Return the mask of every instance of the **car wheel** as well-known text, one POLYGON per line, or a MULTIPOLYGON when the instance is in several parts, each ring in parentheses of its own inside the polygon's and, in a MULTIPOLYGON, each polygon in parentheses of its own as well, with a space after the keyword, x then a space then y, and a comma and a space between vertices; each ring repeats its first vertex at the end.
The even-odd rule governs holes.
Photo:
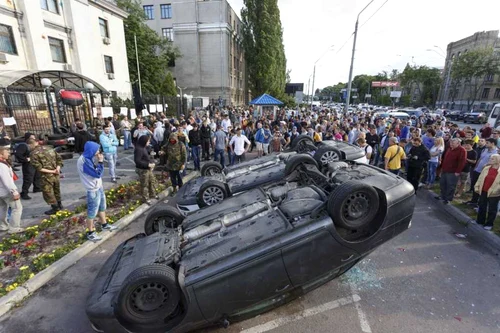
POLYGON ((159 209, 155 210, 148 214, 146 218, 145 224, 144 228, 146 235, 150 235, 159 232, 163 231, 165 229, 173 229, 177 227, 183 223, 184 217, 175 207, 170 206, 166 206, 159 209))
POLYGON ((127 322, 140 325, 155 324, 161 324, 165 318, 172 314, 178 306, 180 301, 180 290, 177 284, 176 273, 172 268, 165 265, 157 264, 153 264, 141 267, 132 272, 125 280, 123 284, 117 300, 117 315, 127 322))
POLYGON ((225 186, 222 182, 215 180, 209 180, 202 185, 198 193, 197 198, 198 206, 203 207, 210 206, 222 201, 229 196, 225 186))
POLYGON ((68 128, 63 126, 59 126, 61 127, 58 127, 59 132, 64 135, 67 136, 71 133, 71 130, 68 128))
POLYGON ((201 175, 204 176, 211 176, 217 174, 221 174, 223 169, 222 165, 220 163, 213 161, 209 161, 204 164, 201 169, 201 175))
POLYGON ((316 152, 315 151, 314 158, 320 166, 325 166, 329 164, 331 162, 339 161, 341 158, 341 154, 339 150, 335 148, 327 146, 320 147, 316 152))
POLYGON ((293 140, 290 148, 298 153, 305 153, 316 150, 315 149, 314 142, 312 138, 306 135, 299 135, 298 137, 293 140))
POLYGON ((73 159, 73 155, 74 156, 72 152, 61 152, 63 153, 59 153, 59 154, 63 160, 73 159))
POLYGON ((357 230, 365 227, 373 221, 377 213, 379 205, 379 197, 377 192, 372 186, 356 181, 350 181, 337 186, 330 195, 327 205, 327 209, 335 224, 349 230, 357 230))
POLYGON ((312 156, 305 154, 298 154, 300 155, 295 155, 290 157, 286 162, 285 169, 285 175, 288 176, 298 168, 302 166, 307 164, 312 165, 318 167, 318 163, 316 161, 312 156))

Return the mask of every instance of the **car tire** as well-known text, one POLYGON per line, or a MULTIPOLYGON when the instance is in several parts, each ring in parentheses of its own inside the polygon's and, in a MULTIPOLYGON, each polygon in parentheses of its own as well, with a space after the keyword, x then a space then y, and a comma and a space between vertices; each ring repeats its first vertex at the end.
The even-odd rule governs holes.
POLYGON ((327 165, 331 162, 333 162, 340 161, 342 157, 341 152, 337 149, 333 147, 327 146, 329 145, 324 145, 317 150, 314 155, 314 158, 318 164, 318 165, 322 167, 327 165))
POLYGON ((61 152, 63 153, 59 153, 59 154, 63 160, 66 160, 73 159, 74 155, 72 152, 61 152))
POLYGON ((292 141, 291 145, 291 149, 297 152, 298 153, 306 153, 312 151, 317 149, 313 149, 314 145, 314 140, 310 137, 306 135, 300 135, 292 141))
POLYGON ((68 128, 63 126, 59 126, 61 127, 58 127, 59 132, 66 137, 70 134, 71 134, 71 130, 68 128))
POLYGON ((166 206, 155 210, 148 214, 145 222, 144 229, 147 236, 151 235, 160 231, 159 224, 162 223, 165 228, 175 229, 183 223, 184 217, 175 207, 170 206, 166 206))
POLYGON ((225 184, 217 180, 209 180, 202 185, 197 195, 197 202, 199 207, 204 207, 213 205, 222 201, 228 197, 228 192, 225 186, 225 184))
POLYGON ((372 222, 377 214, 379 205, 379 197, 377 192, 372 186, 356 181, 349 181, 340 185, 333 190, 329 197, 327 205, 327 209, 336 226, 342 227, 349 230, 357 230, 365 227, 372 222))
POLYGON ((297 155, 292 156, 286 161, 285 170, 285 176, 289 175, 301 166, 306 164, 313 165, 317 167, 318 167, 318 163, 317 162, 312 156, 305 154, 299 154, 297 155))
POLYGON ((201 168, 201 172, 200 170, 201 176, 211 176, 215 174, 221 174, 223 169, 222 165, 220 163, 213 161, 208 161, 210 162, 206 162, 201 168))
POLYGON ((130 273, 125 280, 119 293, 115 310, 118 316, 128 323, 142 325, 164 324, 164 319, 173 313, 179 305, 181 297, 181 292, 177 282, 176 273, 171 267, 159 264, 151 264, 137 269, 130 273), (142 301, 147 294, 148 302, 142 301))

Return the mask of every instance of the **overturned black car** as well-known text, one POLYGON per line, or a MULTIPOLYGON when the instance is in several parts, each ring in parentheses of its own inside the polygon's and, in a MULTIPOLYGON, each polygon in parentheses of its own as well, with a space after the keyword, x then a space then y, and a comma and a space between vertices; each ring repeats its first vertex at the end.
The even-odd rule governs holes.
POLYGON ((261 158, 248 161, 232 166, 224 168, 217 162, 206 162, 201 170, 202 177, 191 180, 179 189, 175 199, 180 210, 187 212, 191 212, 203 207, 215 204, 229 197, 256 187, 279 181, 289 174, 288 172, 296 167, 298 158, 292 160, 296 162, 289 162, 291 157, 299 155, 308 155, 301 158, 308 163, 313 164, 320 168, 326 167, 330 162, 342 160, 349 160, 361 163, 367 163, 364 150, 356 146, 343 142, 331 141, 315 144, 310 137, 304 135, 295 139, 289 150, 280 154, 271 154, 261 158))
POLYGON ((153 221, 145 226, 147 234, 137 235, 120 245, 98 273, 87 301, 86 311, 94 329, 101 332, 185 332, 212 325, 224 325, 253 316, 281 305, 341 275, 380 245, 409 228, 414 210, 414 191, 412 186, 401 178, 377 168, 353 162, 331 162, 326 172, 320 172, 316 166, 305 164, 280 182, 248 191, 187 215, 180 212, 173 207, 162 207, 164 219, 153 221))

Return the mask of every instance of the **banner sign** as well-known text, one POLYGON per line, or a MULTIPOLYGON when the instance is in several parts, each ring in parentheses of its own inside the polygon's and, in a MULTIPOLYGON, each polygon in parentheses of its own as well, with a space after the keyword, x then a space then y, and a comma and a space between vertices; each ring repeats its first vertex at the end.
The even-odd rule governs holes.
POLYGON ((399 82, 391 81, 373 81, 372 83, 372 87, 397 87, 399 86, 399 82))
POLYGON ((390 96, 392 98, 401 98, 402 92, 403 91, 391 91, 390 96))

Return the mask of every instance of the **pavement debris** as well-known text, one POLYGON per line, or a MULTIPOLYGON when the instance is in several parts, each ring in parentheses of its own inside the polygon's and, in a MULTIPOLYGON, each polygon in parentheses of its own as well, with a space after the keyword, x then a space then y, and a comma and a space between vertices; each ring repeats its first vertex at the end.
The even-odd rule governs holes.
POLYGON ((463 239, 467 238, 467 234, 455 233, 453 234, 458 238, 463 239))
POLYGON ((407 250, 404 248, 398 248, 399 251, 404 252, 407 250))

